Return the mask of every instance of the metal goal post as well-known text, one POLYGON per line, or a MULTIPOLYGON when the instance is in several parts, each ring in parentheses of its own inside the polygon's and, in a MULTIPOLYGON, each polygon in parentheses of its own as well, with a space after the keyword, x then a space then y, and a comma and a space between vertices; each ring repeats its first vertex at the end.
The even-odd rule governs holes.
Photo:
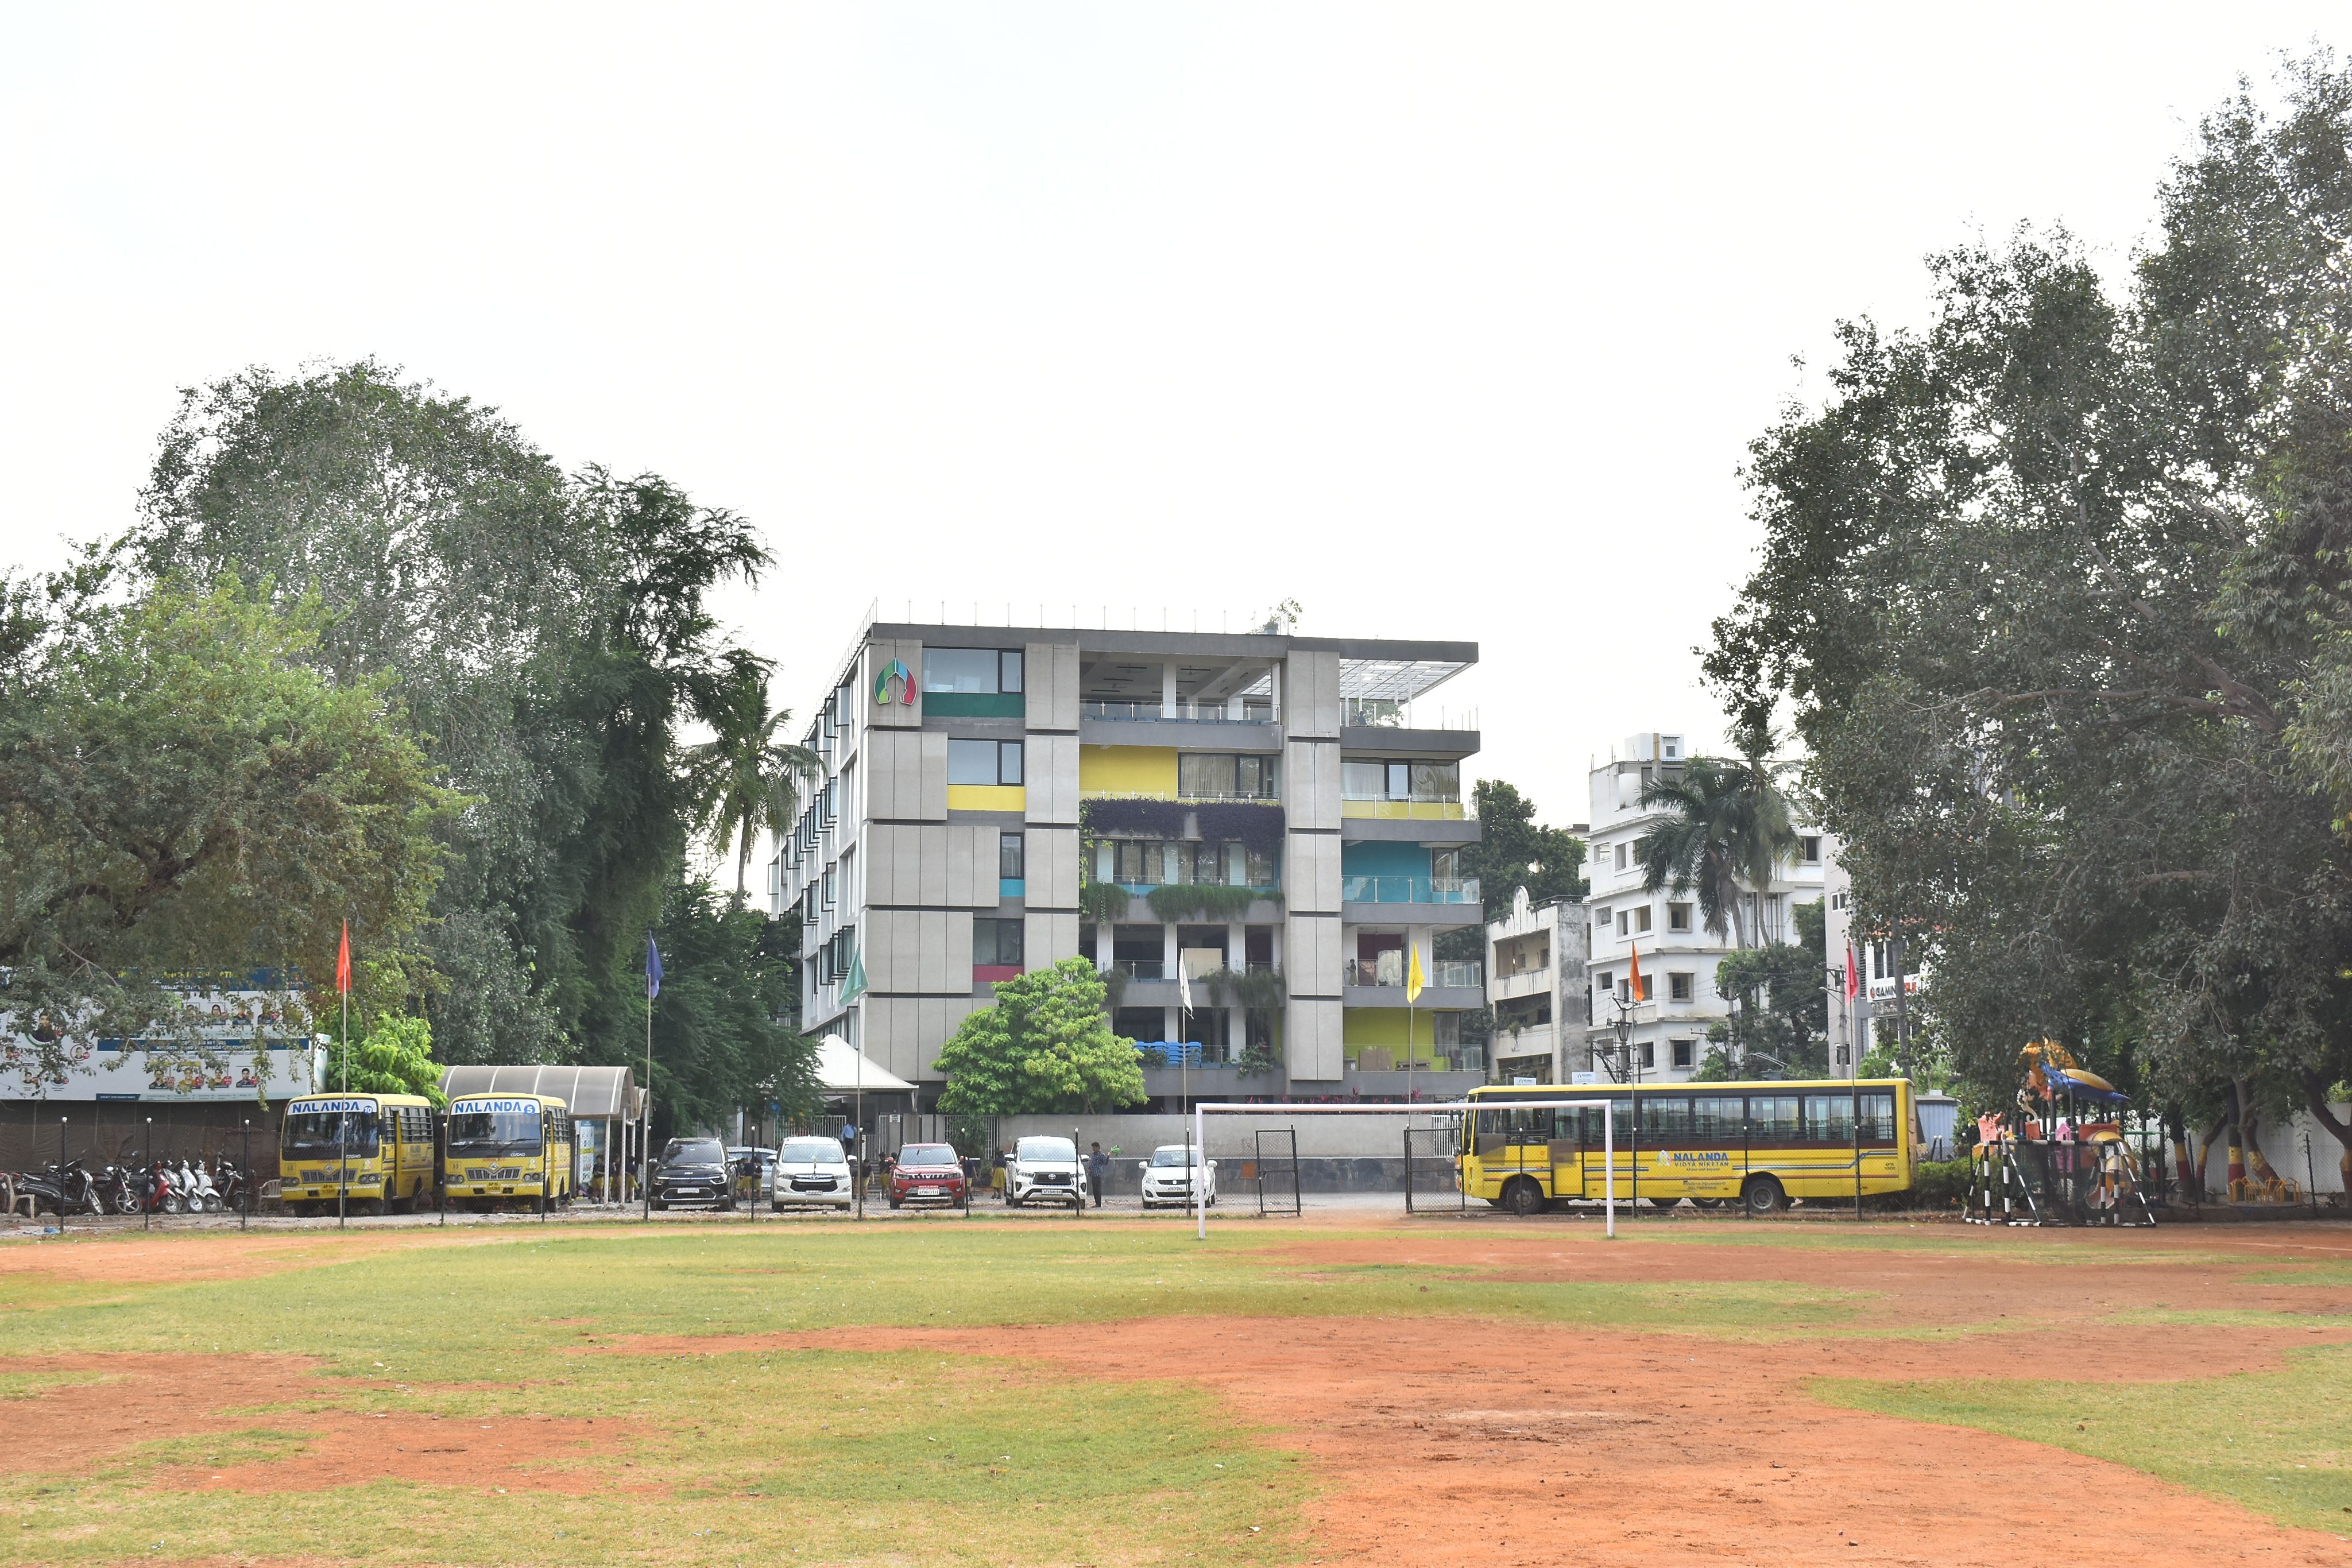
MULTIPOLYGON (((1302 1115, 1412 1115, 1454 1113, 1468 1117, 1482 1110, 1546 1110, 1598 1108, 1603 1112, 1604 1190, 1607 1237, 1613 1239, 1615 1214, 1613 1119, 1614 1103, 1608 1099, 1516 1099, 1486 1103, 1461 1102, 1421 1104, 1333 1104, 1200 1102, 1193 1104, 1193 1145, 1206 1158, 1205 1116, 1223 1113, 1288 1117, 1302 1115)), ((1206 1240, 1206 1217, 1202 1180, 1192 1182, 1192 1206, 1196 1218, 1196 1239, 1206 1240)), ((1465 1141, 1467 1147, 1475 1148, 1474 1123, 1472 1136, 1465 1141)))

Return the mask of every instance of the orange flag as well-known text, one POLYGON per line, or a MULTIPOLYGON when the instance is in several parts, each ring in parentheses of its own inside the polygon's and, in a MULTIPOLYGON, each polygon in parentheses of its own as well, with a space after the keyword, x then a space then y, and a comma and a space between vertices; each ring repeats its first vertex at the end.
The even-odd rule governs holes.
POLYGON ((1636 1002, 1646 1000, 1643 977, 1639 967, 1638 947, 1630 950, 1629 987, 1632 999, 1636 1002))
POLYGON ((351 955, 348 924, 346 919, 342 925, 341 936, 336 968, 336 984, 339 992, 348 994, 352 988, 351 955))

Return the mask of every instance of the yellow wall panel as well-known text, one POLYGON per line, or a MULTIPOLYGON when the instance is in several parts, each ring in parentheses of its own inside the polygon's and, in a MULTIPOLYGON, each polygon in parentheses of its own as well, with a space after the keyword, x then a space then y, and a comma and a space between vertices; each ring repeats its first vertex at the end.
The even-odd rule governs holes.
POLYGON ((1080 790, 1082 795, 1146 796, 1173 799, 1177 794, 1178 775, 1176 748, 1114 746, 1081 746, 1079 760, 1080 790))
POLYGON ((947 786, 947 809, 950 810, 975 810, 1021 812, 1025 811, 1025 789, 1021 786, 951 785, 947 786))

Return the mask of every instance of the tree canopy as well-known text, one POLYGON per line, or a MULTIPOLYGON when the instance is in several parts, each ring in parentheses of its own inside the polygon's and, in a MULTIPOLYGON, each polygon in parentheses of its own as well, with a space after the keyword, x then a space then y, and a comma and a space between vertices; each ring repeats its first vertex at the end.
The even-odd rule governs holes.
POLYGON ((2352 76, 2323 54, 2284 68, 2274 107, 2246 88, 2210 114, 2158 191, 2158 233, 2112 288, 2085 248, 2064 231, 2028 232, 1933 257, 1934 319, 1916 333, 1846 322, 1824 405, 1792 409, 1753 445, 1748 477, 1766 542, 1738 606, 1719 622, 1708 674, 1751 724, 1791 698, 1829 825, 1843 838, 1859 930, 1905 937, 1934 977, 1924 1005, 1967 1080, 2005 1101, 2022 1044, 2053 1035, 2175 1116, 2223 1117, 2248 1145, 2258 1116, 2300 1101, 2352 1144, 2321 1102, 2352 1061, 2352 984, 2341 958, 2352 938, 2352 76))
POLYGON ((268 974, 269 988, 292 988, 292 976, 329 977, 344 920, 371 934, 374 961, 360 974, 363 999, 387 1004, 418 987, 425 966, 419 940, 438 875, 437 834, 466 803, 438 783, 384 677, 340 678, 317 662, 323 615, 314 601, 278 597, 226 574, 201 590, 169 582, 128 601, 111 592, 111 575, 93 561, 56 578, 0 582, 9 632, 0 666, 0 949, 9 1011, 73 1038, 173 1034, 189 1030, 173 988, 184 979, 268 974))
POLYGON ((1106 987, 1090 961, 1076 956, 994 984, 994 1005, 970 1014, 938 1055, 938 1068, 950 1078, 938 1107, 949 1115, 995 1115, 1108 1111, 1140 1103, 1147 1097, 1136 1045, 1114 1033, 1105 1014, 1106 987))

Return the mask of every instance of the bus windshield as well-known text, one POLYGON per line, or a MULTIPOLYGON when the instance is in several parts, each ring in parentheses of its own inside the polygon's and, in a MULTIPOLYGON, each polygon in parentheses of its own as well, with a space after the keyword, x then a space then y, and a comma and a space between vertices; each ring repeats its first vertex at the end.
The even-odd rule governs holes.
POLYGON ((496 1155, 535 1155, 542 1152, 542 1116, 508 1110, 498 1111, 460 1107, 450 1114, 447 1150, 453 1155, 489 1156, 496 1155))
POLYGON ((373 1157, 378 1152, 378 1116, 373 1113, 334 1113, 305 1112, 289 1113, 284 1120, 282 1148, 284 1158, 301 1160, 333 1159, 340 1155, 352 1158, 373 1157))

